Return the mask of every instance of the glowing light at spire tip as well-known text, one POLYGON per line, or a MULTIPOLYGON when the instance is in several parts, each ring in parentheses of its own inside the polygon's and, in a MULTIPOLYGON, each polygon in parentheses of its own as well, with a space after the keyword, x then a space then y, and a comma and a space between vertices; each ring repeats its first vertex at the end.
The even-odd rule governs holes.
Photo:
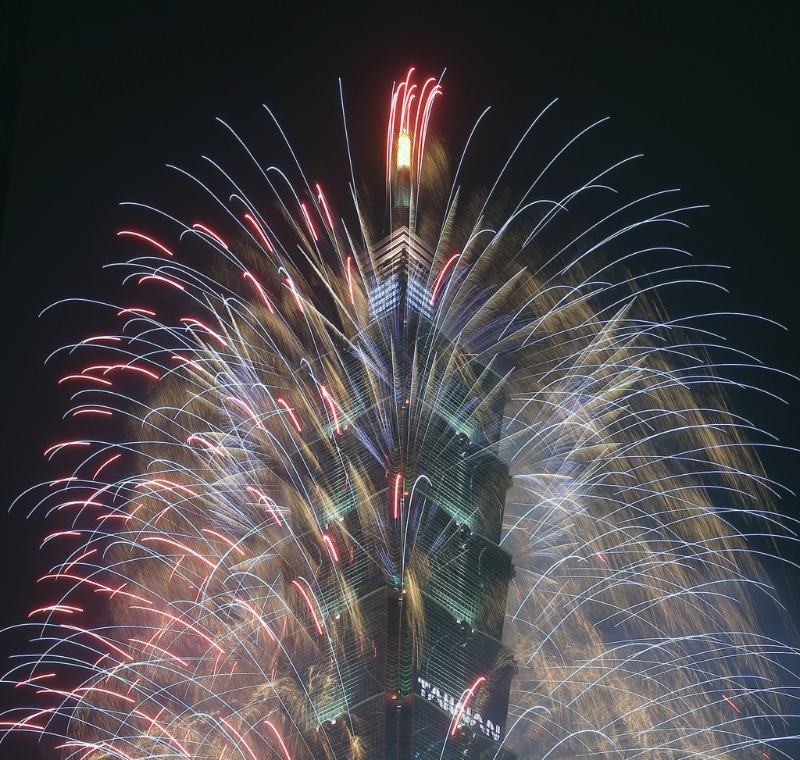
POLYGON ((397 169, 410 169, 411 165, 411 157, 412 143, 411 138, 407 131, 402 131, 398 137, 397 152, 397 169))

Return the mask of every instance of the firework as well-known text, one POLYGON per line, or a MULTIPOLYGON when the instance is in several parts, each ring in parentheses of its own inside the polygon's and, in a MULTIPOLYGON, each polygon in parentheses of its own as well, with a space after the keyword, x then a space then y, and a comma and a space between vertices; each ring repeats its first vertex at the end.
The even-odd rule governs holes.
POLYGON ((680 263, 639 270, 639 260, 681 252, 640 242, 650 226, 681 222, 687 211, 662 192, 621 202, 608 191, 626 161, 587 176, 556 197, 542 195, 554 158, 518 198, 497 188, 470 196, 427 127, 442 88, 436 79, 415 82, 412 71, 392 92, 386 144, 386 215, 371 221, 353 181, 348 204, 302 174, 266 166, 229 130, 273 198, 265 204, 214 163, 209 179, 189 177, 208 191, 213 211, 187 219, 132 203, 130 226, 117 235, 138 254, 123 266, 136 302, 112 307, 118 326, 69 346, 61 383, 75 388, 70 417, 95 433, 57 443, 46 451, 67 473, 45 485, 38 507, 52 514, 55 528, 44 540, 64 556, 42 580, 50 599, 30 612, 37 647, 6 676, 29 698, 2 717, 5 730, 42 734, 71 759, 179 757, 215 760, 337 758, 565 758, 588 754, 658 758, 771 756, 789 734, 796 684, 789 668, 796 651, 764 634, 758 620, 777 606, 736 522, 741 514, 781 531, 768 507, 772 488, 744 435, 755 432, 725 405, 717 339, 692 319, 670 321, 659 314, 652 291, 703 275, 680 263), (568 216, 588 220, 578 231, 568 216))

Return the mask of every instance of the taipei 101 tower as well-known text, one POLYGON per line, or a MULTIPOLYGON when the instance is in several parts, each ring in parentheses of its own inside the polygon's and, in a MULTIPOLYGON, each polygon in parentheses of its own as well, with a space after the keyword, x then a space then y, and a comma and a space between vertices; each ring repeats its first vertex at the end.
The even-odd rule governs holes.
POLYGON ((419 93, 407 80, 395 90, 387 147, 387 193, 390 205, 384 221, 385 237, 370 247, 358 264, 371 292, 369 334, 364 341, 375 354, 369 361, 351 356, 349 372, 356 379, 365 364, 393 368, 382 416, 392 443, 389 456, 378 466, 355 432, 363 418, 377 414, 375 409, 349 409, 350 427, 340 438, 345 457, 367 473, 386 513, 385 535, 376 535, 375 524, 364 521, 362 509, 348 510, 341 527, 358 542, 374 548, 340 567, 371 644, 341 664, 347 702, 331 703, 323 725, 338 758, 352 756, 355 742, 361 757, 411 760, 452 758, 513 760, 514 754, 502 747, 514 663, 509 649, 501 643, 508 587, 513 571, 510 555, 498 545, 510 474, 497 455, 505 402, 503 382, 494 370, 471 359, 469 352, 436 324, 435 305, 448 288, 458 251, 433 251, 415 232, 415 210, 430 107, 439 89, 431 79, 419 93), (368 558, 386 547, 382 571, 368 558))

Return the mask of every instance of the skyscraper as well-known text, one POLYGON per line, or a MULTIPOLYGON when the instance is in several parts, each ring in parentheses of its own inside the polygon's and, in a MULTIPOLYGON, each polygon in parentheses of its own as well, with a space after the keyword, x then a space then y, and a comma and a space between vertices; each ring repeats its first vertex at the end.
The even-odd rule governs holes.
MULTIPOLYGON (((504 385, 496 371, 475 361, 435 323, 432 306, 445 285, 449 257, 437 257, 412 230, 415 144, 400 116, 401 130, 392 137, 394 162, 389 179, 390 208, 384 218, 386 235, 358 263, 372 294, 369 333, 359 342, 375 352, 371 357, 344 352, 351 386, 369 382, 365 366, 390 368, 382 411, 390 453, 384 462, 377 461, 369 441, 360 440, 358 431, 376 431, 376 410, 358 405, 372 394, 352 394, 339 444, 344 459, 358 471, 368 473, 378 511, 385 510, 386 534, 376 534, 375 512, 360 510, 355 503, 335 505, 340 524, 330 529, 332 537, 339 530, 366 550, 339 557, 341 578, 332 574, 319 586, 324 616, 342 621, 343 606, 350 605, 364 624, 353 636, 337 676, 344 685, 339 697, 321 709, 322 724, 338 759, 353 756, 352 742, 359 742, 358 757, 414 759, 514 757, 506 749, 500 751, 514 666, 510 650, 501 643, 508 585, 513 570, 509 553, 499 547, 505 495, 510 483, 508 468, 497 455, 504 407, 504 385), (341 595, 342 580, 351 593, 341 595), (382 566, 376 561, 386 551, 382 566)), ((313 651, 298 676, 310 684, 323 652, 313 651)), ((323 693, 311 697, 319 705, 326 703, 323 693)), ((332 492, 347 493, 342 484, 333 484, 332 492)))

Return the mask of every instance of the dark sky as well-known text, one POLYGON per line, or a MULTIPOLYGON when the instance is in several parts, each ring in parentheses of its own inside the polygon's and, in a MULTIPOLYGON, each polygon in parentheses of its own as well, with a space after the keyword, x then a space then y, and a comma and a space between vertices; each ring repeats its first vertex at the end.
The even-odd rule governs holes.
MULTIPOLYGON (((367 11, 356 4, 133 2, 17 3, 29 17, 15 39, 25 44, 2 240, 2 280, 6 351, 2 504, 49 475, 40 454, 58 435, 66 398, 54 391, 55 371, 41 368, 46 355, 86 326, 37 314, 53 301, 70 296, 100 296, 110 279, 99 274, 101 265, 126 256, 116 242, 121 200, 153 200, 168 207, 162 188, 167 161, 192 167, 206 150, 223 160, 228 145, 214 117, 224 117, 256 142, 271 134, 261 103, 274 108, 304 161, 329 186, 343 186, 345 167, 337 79, 343 79, 358 176, 380 176, 386 102, 392 81, 413 64, 426 74, 446 71, 441 123, 461 140, 485 105, 494 107, 489 127, 496 136, 496 169, 531 119, 556 95, 560 100, 549 127, 569 133, 605 115, 612 118, 597 146, 608 145, 609 161, 624 153, 645 152, 646 189, 681 187, 686 203, 708 203, 711 208, 693 215, 683 243, 702 261, 732 266, 716 278, 732 292, 723 308, 760 314, 788 326, 789 332, 733 320, 726 333, 769 364, 791 374, 800 374, 800 305, 797 228, 800 205, 797 135, 799 15, 795 4, 587 2, 439 4, 432 10, 413 3, 373 2, 367 11)), ((3 621, 21 619, 28 607, 38 560, 33 553, 42 527, 20 512, 2 516, 3 621)), ((788 406, 751 394, 737 400, 738 409, 790 446, 800 445, 800 383, 766 373, 750 378, 791 401, 788 406)), ((764 458, 771 476, 795 490, 800 489, 799 457, 767 451, 764 458)), ((797 500, 786 496, 779 509, 798 516, 797 500)), ((14 106, 13 86, 2 96, 14 106)))

